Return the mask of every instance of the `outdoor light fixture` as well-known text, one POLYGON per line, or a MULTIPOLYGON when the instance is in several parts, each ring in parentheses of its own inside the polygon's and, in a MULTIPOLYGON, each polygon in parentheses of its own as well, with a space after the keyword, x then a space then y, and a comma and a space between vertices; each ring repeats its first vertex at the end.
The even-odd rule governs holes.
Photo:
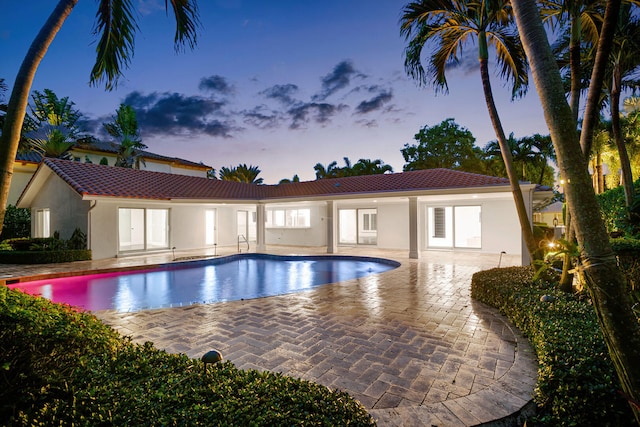
POLYGON ((214 364, 222 361, 223 359, 221 352, 217 350, 211 350, 204 354, 201 359, 204 364, 204 371, 206 375, 207 369, 207 364, 214 364))

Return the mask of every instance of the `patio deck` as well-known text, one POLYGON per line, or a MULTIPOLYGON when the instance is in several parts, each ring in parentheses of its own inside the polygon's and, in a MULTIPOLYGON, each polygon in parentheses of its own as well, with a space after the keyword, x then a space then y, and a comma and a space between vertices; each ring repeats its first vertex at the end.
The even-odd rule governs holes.
MULTIPOLYGON (((340 254, 377 256, 401 261, 400 268, 380 274, 324 286, 300 293, 249 300, 132 312, 99 311, 94 314, 136 342, 152 341, 159 348, 197 358, 212 349, 217 349, 239 368, 276 371, 345 391, 361 402, 381 426, 434 426, 514 425, 521 410, 529 410, 537 375, 537 361, 527 341, 497 310, 470 299, 470 283, 473 272, 498 266, 499 255, 427 251, 419 260, 409 259, 406 252, 360 248, 340 248, 340 254)), ((4 278, 83 271, 157 264, 172 261, 174 254, 148 256, 41 266, 3 266, 4 278)), ((322 253, 325 248, 269 247, 268 253, 289 254, 322 253)), ((504 255, 500 261, 502 266, 515 265, 517 258, 504 255)), ((218 255, 229 254, 234 248, 219 248, 218 255)), ((176 252, 175 258, 203 255, 176 252)))

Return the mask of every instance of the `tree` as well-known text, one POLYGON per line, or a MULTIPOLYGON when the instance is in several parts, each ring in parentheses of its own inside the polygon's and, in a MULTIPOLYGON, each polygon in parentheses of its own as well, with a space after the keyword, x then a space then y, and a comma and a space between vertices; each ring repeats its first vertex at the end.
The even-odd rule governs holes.
POLYGON ((370 175, 379 174, 392 173, 393 169, 390 165, 384 164, 384 162, 380 159, 373 160, 369 159, 360 159, 352 167, 354 177, 355 176, 370 175))
MULTIPOLYGON (((16 156, 32 83, 39 65, 58 32, 79 0, 60 0, 32 43, 24 58, 16 77, 9 101, 0 138, 0 224, 3 223, 16 156)), ((137 28, 131 0, 99 0, 94 33, 99 36, 96 61, 90 76, 91 85, 104 82, 106 90, 114 89, 133 55, 134 37, 137 28)), ((185 46, 195 47, 196 39, 196 30, 199 24, 196 0, 166 0, 165 5, 166 9, 170 3, 176 22, 174 41, 177 50, 185 46)))
POLYGON ((145 164, 142 150, 147 149, 146 145, 142 143, 135 110, 130 106, 121 104, 113 117, 111 122, 105 123, 103 125, 108 134, 117 139, 119 146, 115 166, 140 169, 140 166, 145 164))
POLYGON ((406 163, 403 167, 403 171, 409 171, 434 168, 443 168, 473 172, 481 172, 480 149, 475 146, 475 138, 469 130, 458 125, 452 117, 444 120, 439 124, 431 127, 425 126, 413 137, 418 143, 413 145, 405 144, 401 152, 406 163))
POLYGON ((71 158, 70 152, 79 133, 77 122, 82 115, 74 106, 75 104, 67 97, 59 98, 51 89, 45 89, 43 93, 35 90, 32 96, 33 104, 30 108, 30 113, 25 119, 22 131, 24 140, 28 149, 38 151, 43 157, 64 158, 71 158))
POLYGON ((300 182, 300 179, 298 175, 296 174, 290 179, 287 178, 281 179, 277 185, 284 184, 295 182, 300 182))
MULTIPOLYGON (((625 393, 631 401, 640 401, 640 340, 640 326, 632 311, 629 297, 625 289, 624 277, 617 266, 594 191, 591 185, 586 162, 575 129, 576 124, 570 107, 565 98, 561 79, 536 4, 534 0, 512 0, 520 35, 529 60, 533 76, 556 153, 560 172, 565 181, 565 193, 580 251, 578 270, 583 277, 594 307, 610 355, 625 393)), ((617 19, 617 13, 611 13, 609 8, 605 14, 605 22, 617 19)), ((632 406, 636 419, 640 425, 640 408, 632 406)), ((601 39, 598 49, 606 49, 601 39)))
POLYGON ((235 167, 224 167, 220 168, 219 175, 220 180, 240 182, 261 185, 263 182, 263 178, 257 178, 261 171, 257 166, 248 166, 245 164, 240 164, 235 167))
MULTIPOLYGON (((514 163, 514 167, 519 166, 516 170, 519 179, 537 183, 543 185, 553 185, 554 179, 552 175, 552 169, 548 164, 549 160, 555 158, 550 137, 537 134, 516 139, 512 132, 507 141, 514 163), (545 174, 549 171, 549 178, 547 182, 544 182, 545 174)), ((502 159, 501 152, 498 141, 494 140, 489 142, 484 149, 485 158, 494 174, 501 176, 506 176, 506 170, 502 159)))
POLYGON ((313 167, 316 172, 316 179, 334 178, 337 177, 338 172, 337 163, 338 162, 334 161, 329 163, 326 167, 320 163, 318 163, 313 167))
POLYGON ((498 140, 510 183, 525 243, 531 258, 538 257, 538 248, 517 176, 514 169, 510 151, 494 100, 490 80, 488 63, 489 46, 494 46, 501 77, 512 82, 512 97, 518 97, 526 92, 528 82, 526 58, 516 31, 512 27, 512 9, 508 0, 491 0, 479 2, 462 2, 454 0, 424 0, 411 3, 405 7, 401 21, 401 31, 410 42, 405 51, 405 70, 422 84, 429 83, 446 92, 448 87, 445 72, 448 64, 459 62, 460 53, 465 42, 477 39, 479 66, 485 98, 491 122, 498 140), (429 78, 422 65, 422 52, 426 44, 436 44, 429 63, 429 78))

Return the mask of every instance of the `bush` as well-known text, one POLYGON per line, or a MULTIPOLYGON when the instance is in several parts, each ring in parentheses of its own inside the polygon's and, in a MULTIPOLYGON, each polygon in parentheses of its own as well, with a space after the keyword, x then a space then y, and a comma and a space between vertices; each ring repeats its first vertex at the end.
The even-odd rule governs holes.
POLYGON ((77 312, 68 306, 0 287, 0 362, 3 369, 0 379, 0 416, 9 426, 62 425, 88 426, 103 425, 167 426, 202 425, 268 426, 275 425, 295 425, 318 426, 325 425, 374 426, 375 422, 361 405, 345 393, 331 390, 324 386, 275 373, 236 369, 230 361, 212 366, 205 372, 202 361, 158 350, 150 343, 137 345, 119 335, 90 314, 77 312))
POLYGON ((604 221, 609 232, 622 232, 629 236, 634 236, 640 233, 640 180, 637 180, 634 184, 636 196, 634 202, 631 207, 631 219, 629 217, 624 194, 624 189, 620 186, 607 191, 597 196, 601 209, 604 221))
POLYGON ((53 237, 43 238, 15 238, 4 241, 0 247, 0 264, 32 264, 55 263, 78 261, 91 259, 91 251, 86 249, 87 243, 87 239, 85 234, 77 227, 69 240, 61 240, 58 232, 55 232, 53 237))
POLYGON ((0 250, 0 264, 39 264, 58 263, 91 260, 92 256, 91 250, 83 249, 84 250, 64 249, 66 250, 48 251, 30 251, 0 250))
POLYGON ((577 295, 565 293, 555 289, 555 284, 544 280, 533 280, 534 272, 532 267, 512 267, 478 272, 472 278, 471 294, 473 298, 499 309, 517 327, 527 336, 537 354, 539 365, 539 373, 534 399, 540 411, 537 422, 557 426, 619 426, 634 425, 634 419, 626 401, 619 394, 621 388, 599 327, 595 313, 588 300, 577 295), (544 296, 551 303, 540 300, 544 296))
POLYGON ((6 209, 3 227, 0 237, 2 240, 7 239, 23 237, 29 237, 31 230, 31 221, 30 210, 27 208, 17 208, 12 205, 8 205, 6 209))

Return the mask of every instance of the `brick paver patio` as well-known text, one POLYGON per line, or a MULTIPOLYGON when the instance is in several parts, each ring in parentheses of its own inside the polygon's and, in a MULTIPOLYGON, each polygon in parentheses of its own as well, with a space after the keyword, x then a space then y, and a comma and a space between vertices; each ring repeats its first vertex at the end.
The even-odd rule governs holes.
MULTIPOLYGON (((274 371, 312 381, 347 392, 364 405, 381 426, 469 426, 493 422, 517 413, 530 401, 537 376, 537 364, 528 342, 496 310, 470 299, 470 283, 473 272, 497 266, 498 256, 425 251, 420 260, 409 260, 404 251, 359 250, 349 252, 395 259, 403 264, 397 269, 377 275, 318 287, 313 290, 287 295, 240 301, 122 313, 111 311, 96 312, 100 318, 137 342, 152 341, 159 348, 197 358, 214 347, 239 368, 274 371)), ((309 252, 302 248, 269 249, 274 253, 309 252)), ((97 261, 77 269, 105 268, 107 263, 97 261)), ((504 257, 502 266, 515 261, 504 257)), ((134 265, 134 259, 123 262, 134 265)))

